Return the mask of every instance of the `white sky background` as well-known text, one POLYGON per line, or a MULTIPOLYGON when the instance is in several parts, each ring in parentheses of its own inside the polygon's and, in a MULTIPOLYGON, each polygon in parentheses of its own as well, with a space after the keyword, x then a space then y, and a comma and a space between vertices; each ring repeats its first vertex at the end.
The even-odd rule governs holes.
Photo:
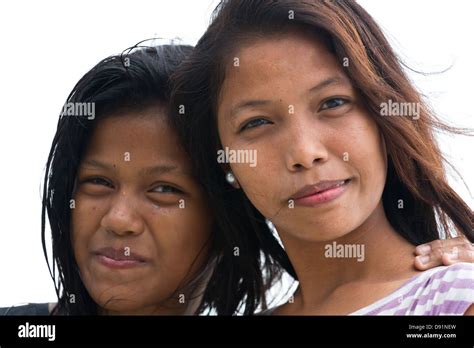
MULTIPOLYGON (((104 57, 117 53, 143 39, 154 37, 183 38, 185 43, 194 44, 206 28, 212 9, 217 5, 217 0, 145 0, 125 1, 121 0, 41 1, 11 1, 0 2, 0 95, 2 118, 0 129, 1 168, 0 173, 0 307, 27 302, 55 302, 55 292, 42 252, 40 233, 40 219, 41 207, 40 188, 44 168, 60 110, 73 86, 85 73, 104 57)), ((363 0, 359 2, 376 18, 397 51, 413 69, 425 72, 441 71, 453 65, 446 73, 425 77, 415 74, 409 74, 422 92, 429 97, 431 104, 441 117, 455 125, 473 127, 472 82, 474 75, 473 21, 474 5, 471 1, 395 0, 363 0)), ((460 172, 472 192, 474 182, 474 167, 471 154, 473 142, 469 137, 440 137, 441 148, 460 172)), ((459 180, 454 179, 450 182, 472 208, 474 198, 459 180)))

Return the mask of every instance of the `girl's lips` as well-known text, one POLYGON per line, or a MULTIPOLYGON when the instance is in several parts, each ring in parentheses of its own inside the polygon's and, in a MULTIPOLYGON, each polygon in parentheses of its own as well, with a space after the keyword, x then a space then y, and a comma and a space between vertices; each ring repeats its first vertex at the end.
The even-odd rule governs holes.
POLYGON ((97 260, 102 264, 105 266, 116 269, 123 269, 137 267, 142 266, 146 263, 145 262, 137 260, 116 260, 100 254, 96 254, 97 260))
POLYGON ((126 248, 115 249, 108 247, 100 249, 93 253, 95 258, 102 264, 108 267, 121 269, 141 266, 147 263, 146 258, 136 253, 126 252, 126 248))
POLYGON ((328 181, 321 182, 317 184, 312 186, 308 186, 299 191, 295 194, 295 198, 291 198, 296 205, 305 206, 311 206, 331 201, 342 195, 346 190, 347 186, 350 182, 350 178, 346 180, 328 181))

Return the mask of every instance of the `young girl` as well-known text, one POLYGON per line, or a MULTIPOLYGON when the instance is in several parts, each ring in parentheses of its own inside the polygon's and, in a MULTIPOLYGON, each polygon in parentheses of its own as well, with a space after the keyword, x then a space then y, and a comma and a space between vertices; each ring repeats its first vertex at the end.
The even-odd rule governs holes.
MULTIPOLYGON (((193 173, 190 160, 180 145, 174 130, 170 125, 168 105, 171 74, 192 48, 188 46, 166 45, 137 50, 131 53, 109 57, 100 62, 79 81, 69 96, 60 118, 47 163, 43 197, 42 233, 43 245, 46 254, 45 232, 46 213, 51 227, 53 260, 52 273, 59 299, 54 309, 46 304, 15 307, 1 310, 5 314, 42 314, 89 315, 164 314, 175 315, 200 313, 211 309, 218 314, 232 314, 244 303, 244 313, 252 313, 261 302, 265 284, 271 281, 273 260, 264 255, 265 275, 260 273, 260 259, 253 262, 237 256, 231 239, 240 235, 243 243, 259 253, 260 248, 255 234, 244 235, 243 229, 251 230, 244 222, 227 233, 216 226, 206 193, 193 173)), ((237 217, 230 221, 235 225, 237 217)))
MULTIPOLYGON (((300 284, 290 302, 273 310, 274 314, 459 314, 474 313, 474 265, 466 263, 441 267, 419 274, 413 269, 412 250, 414 244, 430 242, 444 233, 449 237, 453 229, 473 242, 472 211, 446 182, 441 153, 433 137, 434 127, 449 131, 456 130, 442 124, 429 111, 401 68, 400 64, 376 23, 357 3, 350 1, 250 1, 231 0, 222 2, 212 23, 187 61, 180 68, 175 80, 174 102, 176 110, 187 110, 184 114, 176 113, 177 128, 208 190, 223 209, 245 210, 253 222, 271 221, 276 228, 294 269, 290 273, 300 284), (230 157, 223 163, 215 158, 224 148, 227 153, 255 153, 256 164, 230 157), (389 105, 413 105, 406 114, 388 117, 381 111, 389 105)), ((457 259, 461 253, 472 255, 473 246, 466 242, 463 247, 454 246, 450 258, 457 259)), ((269 234, 269 230, 262 227, 259 238, 269 234)))

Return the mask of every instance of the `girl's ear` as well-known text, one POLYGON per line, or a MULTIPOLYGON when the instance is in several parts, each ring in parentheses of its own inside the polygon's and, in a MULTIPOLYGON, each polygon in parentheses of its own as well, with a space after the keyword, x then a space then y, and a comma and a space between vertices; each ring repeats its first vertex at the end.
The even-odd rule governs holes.
MULTIPOLYGON (((237 179, 232 171, 232 170, 229 163, 220 163, 220 166, 222 170, 222 174, 225 175, 225 180, 226 178, 227 183, 236 189, 240 189, 240 186, 237 179)), ((222 150, 222 146, 221 149, 219 150, 222 150)))
POLYGON ((237 189, 240 189, 240 186, 235 176, 231 170, 230 170, 226 172, 226 181, 232 186, 237 189))
POLYGON ((225 179, 229 185, 236 189, 240 189, 240 186, 238 181, 237 180, 237 179, 232 171, 232 168, 231 168, 229 163, 221 163, 220 165, 222 170, 222 174, 225 175, 225 179))
POLYGON ((227 163, 223 163, 220 165, 222 170, 222 175, 225 175, 225 180, 226 178, 227 183, 236 189, 240 189, 240 186, 237 179, 234 174, 229 164, 227 163))

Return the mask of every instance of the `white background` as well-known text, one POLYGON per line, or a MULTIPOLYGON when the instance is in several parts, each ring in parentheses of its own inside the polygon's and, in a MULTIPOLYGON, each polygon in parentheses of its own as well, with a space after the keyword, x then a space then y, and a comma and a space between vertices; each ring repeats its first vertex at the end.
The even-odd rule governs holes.
MULTIPOLYGON (((185 43, 194 44, 207 26, 212 11, 218 2, 214 0, 142 0, 20 1, 11 0, 0 3, 0 102, 1 109, 0 140, 0 307, 27 302, 55 302, 55 291, 43 256, 40 238, 40 214, 41 208, 40 187, 44 168, 60 110, 73 86, 91 67, 104 57, 117 53, 143 39, 154 37, 183 38, 185 43)), ((375 18, 382 27, 397 51, 411 68, 427 72, 441 71, 453 65, 446 73, 425 77, 410 72, 411 78, 426 96, 440 116, 454 125, 473 127, 472 85, 474 76, 473 21, 474 7, 472 1, 394 0, 365 0, 359 1, 375 18)), ((468 187, 472 190, 474 173, 472 161, 472 137, 439 137, 441 148, 463 176, 468 187)), ((459 179, 453 177, 452 184, 472 208, 473 197, 459 179)))

